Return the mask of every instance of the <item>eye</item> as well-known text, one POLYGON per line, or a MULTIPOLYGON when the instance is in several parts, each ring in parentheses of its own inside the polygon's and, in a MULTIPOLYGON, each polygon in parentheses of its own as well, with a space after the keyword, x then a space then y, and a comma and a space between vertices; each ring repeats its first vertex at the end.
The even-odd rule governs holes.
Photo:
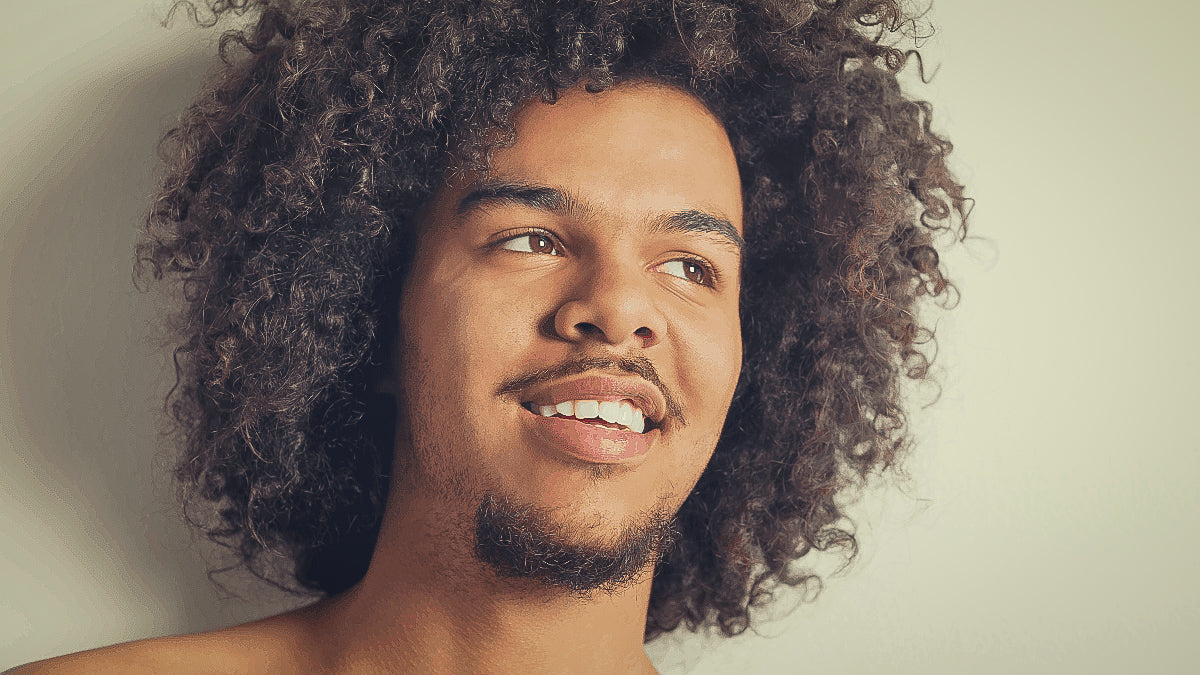
POLYGON ((562 255, 553 238, 546 234, 537 232, 528 232, 500 241, 499 247, 508 250, 526 253, 535 253, 555 255, 562 255))
POLYGON ((663 263, 660 267, 668 274, 674 275, 697 284, 710 286, 714 283, 715 275, 711 268, 697 259, 678 259, 663 263))

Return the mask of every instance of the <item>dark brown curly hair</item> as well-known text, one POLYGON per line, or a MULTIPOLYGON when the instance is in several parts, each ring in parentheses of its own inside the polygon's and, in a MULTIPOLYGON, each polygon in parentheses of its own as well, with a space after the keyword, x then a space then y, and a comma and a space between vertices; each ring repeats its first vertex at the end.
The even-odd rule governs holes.
POLYGON ((448 147, 472 166, 486 166, 492 150, 513 140, 513 115, 523 103, 584 83, 593 93, 629 80, 656 81, 694 94, 726 125, 743 183, 747 245, 740 302, 744 358, 736 393, 713 458, 676 518, 682 538, 655 569, 645 639, 676 629, 717 625, 728 636, 742 632, 779 583, 796 586, 817 580, 794 563, 812 550, 839 547, 852 558, 856 547, 838 498, 844 489, 893 464, 908 442, 899 384, 928 377, 930 331, 916 316, 919 297, 950 295, 933 242, 938 230, 965 235, 968 199, 946 166, 951 143, 930 130, 930 104, 905 97, 896 76, 914 52, 903 52, 885 41, 909 22, 898 2, 863 0, 473 0, 209 0, 201 23, 250 12, 245 27, 221 38, 222 69, 163 139, 167 171, 137 251, 139 276, 181 280, 184 306, 177 318, 176 384, 167 401, 184 454, 177 468, 186 504, 214 510, 198 524, 257 575, 295 589, 336 595, 364 575, 379 527, 393 453, 394 404, 372 391, 396 332, 393 308, 413 257, 415 215, 447 171, 448 147), (268 571, 277 556, 292 562, 285 574, 268 571))

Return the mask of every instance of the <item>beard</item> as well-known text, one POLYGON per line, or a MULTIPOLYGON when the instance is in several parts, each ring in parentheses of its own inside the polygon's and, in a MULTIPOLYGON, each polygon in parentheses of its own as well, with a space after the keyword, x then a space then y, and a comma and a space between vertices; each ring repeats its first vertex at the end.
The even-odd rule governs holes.
MULTIPOLYGON (((402 378, 404 390, 418 392, 412 397, 397 396, 398 408, 412 413, 398 413, 395 447, 412 449, 395 455, 393 494, 413 492, 450 508, 440 519, 438 535, 453 542, 455 553, 472 559, 501 579, 536 581, 552 591, 566 592, 578 598, 586 598, 596 591, 611 593, 635 585, 673 550, 681 535, 668 488, 651 508, 615 527, 610 524, 569 522, 559 510, 510 496, 500 488, 501 478, 485 468, 465 462, 447 462, 444 458, 463 454, 461 449, 486 442, 471 435, 450 435, 442 425, 431 422, 440 416, 441 409, 413 405, 439 398, 431 385, 437 377, 409 362, 402 378), (583 538, 590 529, 594 536, 583 538)), ((598 465, 587 468, 592 479, 603 480, 615 472, 615 467, 598 465)))
POLYGON ((673 514, 662 505, 627 526, 611 541, 595 544, 582 544, 572 541, 565 532, 567 528, 554 522, 550 509, 517 503, 509 499, 489 493, 484 495, 476 512, 474 556, 503 578, 530 579, 584 598, 594 591, 612 592, 633 585, 673 548, 679 536, 678 526, 673 514))

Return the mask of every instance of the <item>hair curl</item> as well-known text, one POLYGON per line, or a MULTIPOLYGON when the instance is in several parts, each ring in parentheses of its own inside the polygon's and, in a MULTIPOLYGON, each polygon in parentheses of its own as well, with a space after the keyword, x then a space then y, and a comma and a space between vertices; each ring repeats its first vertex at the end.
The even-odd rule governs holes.
POLYGON ((547 100, 581 82, 594 92, 631 80, 654 80, 693 93, 725 122, 743 180, 747 247, 740 298, 744 360, 733 403, 712 460, 678 515, 682 540, 655 569, 645 639, 679 627, 718 625, 726 636, 741 633, 778 583, 798 586, 816 578, 792 564, 813 549, 856 549, 836 496, 890 464, 908 444, 899 383, 927 378, 929 361, 920 349, 933 335, 916 317, 918 298, 948 293, 932 238, 940 229, 965 233, 968 200, 945 164, 952 144, 930 130, 930 105, 904 96, 896 77, 910 56, 881 40, 907 21, 897 1, 609 0, 590 2, 395 0, 208 0, 212 24, 224 13, 254 13, 246 28, 222 36, 223 68, 163 140, 166 175, 137 251, 139 275, 181 279, 185 304, 178 318, 177 383, 167 400, 184 453, 177 469, 187 504, 211 504, 217 511, 205 532, 238 552, 241 563, 263 578, 268 551, 290 557, 299 588, 335 594, 360 580, 375 542, 392 459, 391 404, 370 393, 396 331, 391 313, 413 255, 415 215, 446 171, 448 147, 474 166, 485 166, 493 149, 513 140, 513 114, 526 100, 547 100))

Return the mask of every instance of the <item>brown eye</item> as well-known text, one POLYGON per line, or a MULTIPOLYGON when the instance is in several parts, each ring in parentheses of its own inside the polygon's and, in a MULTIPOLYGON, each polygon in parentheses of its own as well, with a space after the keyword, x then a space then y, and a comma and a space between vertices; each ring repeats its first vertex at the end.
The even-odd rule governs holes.
POLYGON ((673 260, 663 264, 663 269, 669 274, 683 278, 694 283, 705 285, 709 285, 709 276, 707 271, 702 265, 695 261, 689 260, 673 260))
POLYGON ((531 233, 514 237, 504 242, 500 247, 509 250, 528 253, 538 253, 555 255, 559 255, 553 239, 546 235, 535 233, 531 233))

